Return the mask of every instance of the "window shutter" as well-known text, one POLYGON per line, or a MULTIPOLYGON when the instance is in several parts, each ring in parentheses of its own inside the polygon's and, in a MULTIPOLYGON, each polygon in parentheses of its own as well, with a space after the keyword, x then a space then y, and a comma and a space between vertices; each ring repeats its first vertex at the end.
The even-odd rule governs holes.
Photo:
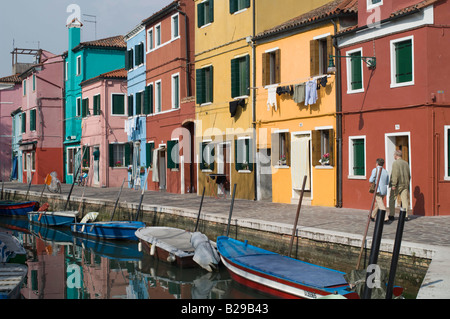
POLYGON ((138 115, 141 114, 142 110, 142 93, 140 92, 138 93, 136 93, 136 102, 135 109, 136 113, 134 114, 138 115))
POLYGON ((153 157, 154 143, 152 142, 146 144, 146 163, 147 163, 146 167, 148 168, 152 165, 153 161, 153 157))
POLYGON ((214 22, 214 0, 209 0, 209 21, 210 23, 214 22))
POLYGON ((275 51, 275 71, 274 69, 275 75, 275 83, 281 83, 281 52, 279 49, 275 51))
POLYGON ((89 113, 89 99, 83 99, 82 102, 82 116, 83 118, 87 117, 87 116, 89 113))
POLYGON ((88 146, 83 146, 84 152, 83 156, 83 160, 82 167, 90 167, 90 147, 88 146))
POLYGON ((271 155, 272 165, 278 165, 279 159, 280 146, 279 143, 279 133, 274 133, 272 134, 271 135, 271 155))
POLYGON ((213 82, 214 84, 214 79, 213 66, 210 66, 209 69, 209 83, 208 87, 209 93, 209 98, 207 102, 213 102, 214 89, 213 82))
POLYGON ((233 98, 239 96, 239 59, 232 59, 231 62, 231 97, 233 98))
POLYGON ((94 95, 94 109, 93 111, 94 115, 99 115, 100 113, 100 104, 101 100, 100 95, 96 95, 95 97, 94 95))
POLYGON ((200 3, 199 5, 198 3, 197 10, 198 24, 198 28, 199 28, 205 24, 204 18, 205 16, 204 12, 205 8, 205 7, 204 3, 200 3))
POLYGON ((364 139, 356 139, 354 140, 353 141, 353 175, 357 175, 359 176, 364 175, 365 167, 364 145, 364 139))
POLYGON ((244 0, 244 8, 249 8, 250 6, 250 0, 244 0))
POLYGON ((271 84, 270 81, 270 53, 263 53, 262 56, 262 82, 263 86, 265 86, 271 84))
POLYGON ((179 150, 178 141, 174 140, 172 140, 167 142, 167 168, 170 169, 175 169, 179 168, 179 150))
POLYGON ((254 165, 253 156, 253 140, 251 139, 247 139, 245 140, 246 146, 246 158, 248 165, 248 170, 253 171, 253 163, 254 165))
POLYGON ((291 146, 291 142, 290 133, 286 132, 288 133, 282 133, 285 134, 285 147, 286 165, 289 166, 290 166, 290 160, 291 146))
POLYGON ((24 113, 26 112, 22 113, 22 118, 21 116, 22 122, 22 133, 25 133, 26 131, 26 113, 24 113))
POLYGON ((357 52, 359 53, 355 53, 351 54, 352 58, 350 59, 351 67, 351 89, 353 90, 357 90, 362 88, 362 69, 361 52, 357 52))
POLYGON ((318 165, 320 164, 319 160, 321 159, 321 132, 316 130, 314 130, 311 135, 312 151, 312 165, 318 165))
POLYGON ((131 145, 130 143, 126 143, 125 145, 124 143, 125 155, 125 166, 129 166, 132 162, 132 159, 131 154, 132 156, 131 149, 131 145))
MULTIPOLYGON (((250 94, 250 55, 246 55, 248 56, 245 56, 245 88, 244 92, 240 92, 241 94, 239 95, 245 95, 249 96, 250 94)), ((279 83, 278 81, 277 83, 279 83)))
POLYGON ((215 146, 212 142, 208 144, 208 150, 211 155, 210 160, 211 158, 211 163, 209 165, 209 169, 212 171, 214 171, 215 165, 215 146))
POLYGON ((150 114, 150 86, 146 86, 145 88, 144 95, 144 108, 143 113, 147 115, 150 114))
POLYGON ((114 167, 114 144, 109 144, 109 167, 114 167))
POLYGON ((318 75, 319 73, 319 41, 315 40, 311 40, 310 43, 310 74, 311 76, 318 75))
POLYGON ((36 111, 35 109, 30 111, 30 131, 35 131, 36 129, 36 111))
POLYGON ((246 140, 240 139, 236 139, 235 142, 235 167, 236 171, 242 170, 243 165, 242 161, 243 143, 246 140))
POLYGON ((329 131, 328 129, 329 143, 329 152, 330 156, 329 157, 329 161, 330 165, 334 165, 334 131, 335 130, 331 129, 329 131))
POLYGON ((229 0, 229 6, 230 14, 232 14, 238 10, 237 8, 238 6, 238 0, 229 0))
POLYGON ((135 53, 134 51, 135 59, 135 65, 139 65, 140 63, 140 54, 139 45, 135 45, 134 49, 135 53))
POLYGON ((204 100, 205 92, 204 74, 204 70, 202 69, 197 69, 196 72, 196 90, 197 100, 197 104, 201 104, 205 102, 204 100))
POLYGON ((129 95, 131 96, 128 96, 128 116, 133 116, 134 102, 134 100, 133 95, 129 95))
POLYGON ((412 40, 408 40, 395 44, 396 56, 396 83, 411 82, 413 77, 412 74, 412 40))

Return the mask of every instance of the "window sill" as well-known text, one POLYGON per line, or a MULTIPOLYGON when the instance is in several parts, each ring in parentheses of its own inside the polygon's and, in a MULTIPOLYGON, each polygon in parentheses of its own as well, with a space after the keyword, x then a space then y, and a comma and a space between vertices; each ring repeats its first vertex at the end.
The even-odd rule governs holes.
POLYGON ((275 165, 273 166, 274 168, 287 169, 291 167, 287 165, 286 165, 275 165))
POLYGON ((326 169, 324 170, 330 169, 334 169, 334 166, 328 165, 316 165, 315 168, 318 169, 326 169))
POLYGON ((202 169, 201 171, 205 173, 209 173, 214 172, 212 170, 208 169, 202 169))
POLYGON ((242 173, 249 174, 253 172, 249 170, 248 170, 238 170, 238 173, 242 173))
POLYGON ((353 94, 364 93, 364 89, 359 89, 357 90, 349 90, 348 89, 347 94, 353 94))
POLYGON ((368 178, 365 176, 350 175, 346 178, 350 179, 357 180, 365 180, 368 178))
POLYGON ((409 86, 413 86, 415 84, 414 81, 409 81, 411 82, 396 83, 392 83, 390 84, 390 88, 395 88, 409 86))

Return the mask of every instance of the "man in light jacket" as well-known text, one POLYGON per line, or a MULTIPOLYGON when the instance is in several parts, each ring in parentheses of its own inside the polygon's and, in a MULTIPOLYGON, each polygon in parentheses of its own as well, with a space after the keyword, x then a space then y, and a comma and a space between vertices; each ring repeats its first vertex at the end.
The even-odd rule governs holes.
POLYGON ((392 170, 390 180, 390 184, 391 190, 389 200, 389 206, 390 210, 389 215, 389 220, 394 220, 395 210, 395 201, 397 196, 399 195, 401 199, 401 206, 406 212, 406 220, 408 220, 408 216, 407 212, 409 199, 409 194, 410 172, 409 165, 406 161, 402 159, 402 152, 398 150, 394 152, 394 158, 395 160, 392 166, 392 170))
MULTIPOLYGON (((385 211, 386 209, 384 202, 384 198, 387 193, 387 189, 389 181, 389 175, 387 171, 383 167, 385 160, 379 157, 376 161, 376 168, 374 168, 368 182, 372 183, 372 182, 376 183, 378 179, 378 176, 380 176, 378 183, 378 186, 376 190, 375 200, 375 204, 371 214, 371 219, 373 221, 379 209, 385 211)), ((385 215, 385 222, 389 220, 387 215, 385 215)))

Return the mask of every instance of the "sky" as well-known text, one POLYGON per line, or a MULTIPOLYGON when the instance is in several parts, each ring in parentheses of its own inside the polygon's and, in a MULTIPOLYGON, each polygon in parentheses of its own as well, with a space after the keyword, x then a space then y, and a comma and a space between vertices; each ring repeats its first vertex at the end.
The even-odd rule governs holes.
MULTIPOLYGON (((0 0, 0 78, 11 75, 12 71, 12 59, 11 54, 13 48, 42 49, 49 51, 55 54, 62 54, 68 48, 68 32, 66 27, 67 19, 77 12, 70 9, 70 5, 75 4, 80 8, 81 19, 84 25, 82 30, 81 41, 87 41, 121 35, 125 35, 141 22, 173 1, 174 0, 16 0, 12 1, 0 0), (96 23, 90 22, 95 20, 96 23)), ((19 62, 30 62, 28 57, 19 57, 19 62)))

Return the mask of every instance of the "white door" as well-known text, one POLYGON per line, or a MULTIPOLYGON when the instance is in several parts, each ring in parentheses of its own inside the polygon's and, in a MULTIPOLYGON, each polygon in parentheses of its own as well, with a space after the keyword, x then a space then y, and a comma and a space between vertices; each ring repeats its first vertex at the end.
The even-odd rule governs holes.
POLYGON ((311 191, 311 177, 310 144, 311 138, 310 134, 293 134, 291 141, 291 174, 293 194, 292 198, 297 198, 300 190, 301 192, 304 176, 308 176, 307 177, 306 183, 304 191, 311 191))
POLYGON ((26 167, 27 179, 27 183, 30 183, 32 177, 31 174, 32 176, 31 170, 32 172, 31 154, 32 153, 27 153, 26 156, 26 167))

